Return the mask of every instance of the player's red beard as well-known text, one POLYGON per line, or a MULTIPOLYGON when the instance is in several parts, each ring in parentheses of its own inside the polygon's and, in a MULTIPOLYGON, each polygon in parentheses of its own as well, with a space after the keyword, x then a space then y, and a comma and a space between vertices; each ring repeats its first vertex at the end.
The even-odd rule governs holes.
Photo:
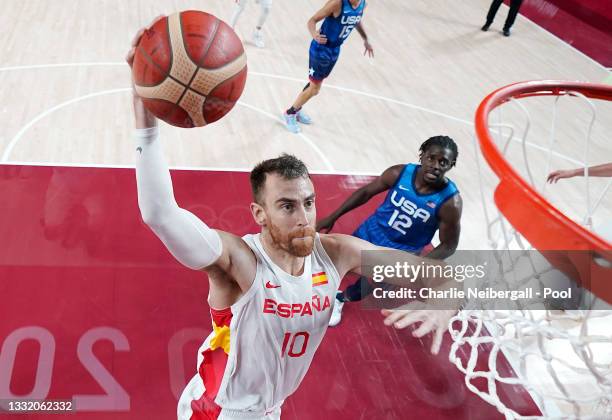
POLYGON ((287 234, 283 234, 278 226, 274 225, 272 222, 268 222, 268 228, 272 239, 278 247, 297 257, 305 257, 311 254, 314 244, 315 230, 311 227, 298 228, 292 231, 287 234))

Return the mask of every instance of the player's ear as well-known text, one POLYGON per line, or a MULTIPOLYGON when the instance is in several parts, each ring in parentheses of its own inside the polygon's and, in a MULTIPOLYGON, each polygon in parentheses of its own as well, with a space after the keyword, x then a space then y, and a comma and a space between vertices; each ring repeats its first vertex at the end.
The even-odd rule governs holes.
POLYGON ((266 216, 265 209, 259 204, 253 201, 250 205, 250 209, 255 222, 260 226, 265 226, 267 217, 266 216))

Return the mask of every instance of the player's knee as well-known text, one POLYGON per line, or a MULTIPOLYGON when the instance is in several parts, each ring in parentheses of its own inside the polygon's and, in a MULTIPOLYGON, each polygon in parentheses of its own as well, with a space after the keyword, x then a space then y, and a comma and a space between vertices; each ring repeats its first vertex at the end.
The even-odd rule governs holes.
POLYGON ((312 95, 316 95, 320 92, 322 83, 320 82, 311 82, 310 84, 310 88, 312 95))
POLYGON ((268 14, 271 10, 271 5, 269 4, 263 4, 261 5, 262 11, 263 13, 268 14))

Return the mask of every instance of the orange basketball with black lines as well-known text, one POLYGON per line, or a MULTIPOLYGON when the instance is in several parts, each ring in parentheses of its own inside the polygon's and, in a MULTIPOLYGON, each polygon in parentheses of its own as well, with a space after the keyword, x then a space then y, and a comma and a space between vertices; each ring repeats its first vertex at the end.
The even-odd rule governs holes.
POLYGON ((200 127, 218 120, 231 110, 241 95, 246 81, 247 71, 246 55, 242 43, 233 30, 224 22, 212 15, 204 12, 191 10, 174 14, 159 20, 143 34, 135 51, 132 73, 136 91, 143 100, 146 107, 157 117, 172 125, 185 128, 200 127))

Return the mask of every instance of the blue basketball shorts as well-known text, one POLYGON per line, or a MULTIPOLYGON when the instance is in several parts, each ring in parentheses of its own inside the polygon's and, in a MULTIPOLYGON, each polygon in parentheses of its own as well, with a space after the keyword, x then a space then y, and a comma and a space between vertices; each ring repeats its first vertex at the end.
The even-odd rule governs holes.
POLYGON ((340 46, 331 48, 320 44, 313 40, 310 47, 309 54, 309 79, 313 82, 318 83, 328 77, 337 61, 340 53, 340 46))

